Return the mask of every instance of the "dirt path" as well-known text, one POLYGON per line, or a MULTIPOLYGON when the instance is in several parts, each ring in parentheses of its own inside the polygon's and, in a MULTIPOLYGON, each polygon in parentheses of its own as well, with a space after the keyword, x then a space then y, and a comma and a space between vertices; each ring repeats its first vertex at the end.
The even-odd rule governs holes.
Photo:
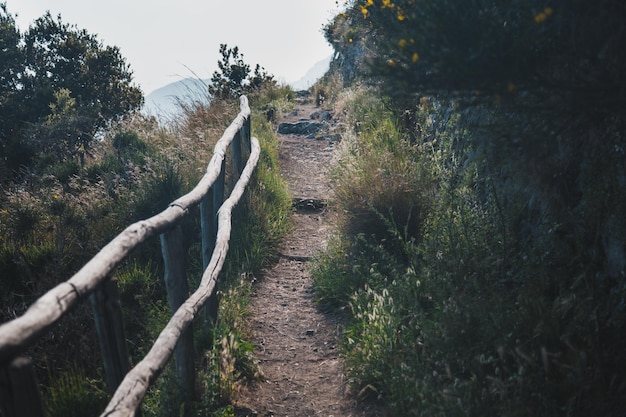
MULTIPOLYGON (((294 230, 284 241, 279 262, 258 281, 251 302, 251 328, 254 334, 253 341, 257 346, 256 355, 265 380, 243 388, 237 403, 238 416, 290 417, 303 416, 345 417, 375 415, 357 410, 353 399, 348 390, 339 356, 338 341, 341 325, 339 319, 321 311, 315 303, 309 267, 310 259, 326 246, 334 225, 333 213, 324 207, 305 205, 293 214, 294 230)), ((299 135, 279 135, 282 173, 294 198, 304 200, 327 201, 330 191, 327 181, 327 171, 333 152, 328 140, 318 140, 299 135)), ((317 109, 312 103, 300 102, 295 112, 285 118, 284 122, 296 122, 301 119, 309 119, 309 115, 317 109)))

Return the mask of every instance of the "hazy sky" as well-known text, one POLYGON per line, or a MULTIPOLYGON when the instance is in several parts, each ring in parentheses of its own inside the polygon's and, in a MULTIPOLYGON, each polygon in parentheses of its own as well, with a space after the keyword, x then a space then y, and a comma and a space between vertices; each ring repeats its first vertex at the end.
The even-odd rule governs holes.
POLYGON ((244 55, 244 61, 252 66, 259 64, 281 81, 290 82, 301 78, 314 64, 332 54, 332 49, 324 39, 321 29, 338 11, 335 0, 174 0, 6 0, 9 13, 17 16, 18 27, 23 31, 36 19, 49 10, 55 16, 60 13, 63 21, 97 35, 104 44, 118 46, 134 74, 134 78, 146 94, 169 83, 188 77, 210 78, 219 60, 219 44, 225 43, 232 47, 237 46, 244 55))

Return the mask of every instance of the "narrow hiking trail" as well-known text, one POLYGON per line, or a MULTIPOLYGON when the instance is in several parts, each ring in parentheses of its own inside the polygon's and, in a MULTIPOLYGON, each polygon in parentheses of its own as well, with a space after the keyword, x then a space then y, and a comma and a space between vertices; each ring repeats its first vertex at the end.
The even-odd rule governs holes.
MULTIPOLYGON (((339 355, 339 337, 342 328, 340 318, 319 309, 316 303, 310 271, 310 260, 326 246, 336 223, 334 215, 325 205, 331 193, 327 175, 333 152, 328 139, 317 139, 295 134, 279 134, 281 171, 294 200, 302 202, 293 213, 293 230, 283 241, 278 262, 262 276, 255 285, 250 304, 250 326, 256 348, 255 353, 263 377, 262 381, 243 387, 236 405, 238 416, 288 417, 307 416, 344 417, 377 415, 356 409, 354 398, 349 392, 339 355)), ((319 109, 306 99, 300 99, 296 109, 282 121, 290 124, 310 120, 310 115, 319 109)))

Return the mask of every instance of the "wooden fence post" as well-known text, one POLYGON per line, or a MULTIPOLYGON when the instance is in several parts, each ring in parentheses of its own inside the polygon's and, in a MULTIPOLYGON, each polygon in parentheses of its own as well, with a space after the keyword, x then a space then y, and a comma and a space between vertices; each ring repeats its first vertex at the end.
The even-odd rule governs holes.
POLYGON ((233 186, 237 181, 243 169, 242 156, 242 147, 241 128, 234 136, 231 145, 232 167, 232 177, 231 181, 233 186))
POLYGON ((248 153, 249 155, 251 152, 251 115, 249 115, 245 120, 242 129, 244 140, 245 145, 248 153))
POLYGON ((202 250, 202 254, 203 272, 208 265, 215 246, 217 225, 216 221, 213 194, 213 188, 202 199, 200 205, 201 236, 202 250))
MULTIPOLYGON (((215 199, 215 187, 212 187, 210 191, 202 200, 200 205, 201 227, 202 258, 203 264, 203 271, 208 267, 215 245, 217 234, 217 220, 216 213, 217 211, 215 199)), ((212 295, 205 306, 205 312, 204 316, 206 324, 209 328, 212 328, 217 317, 217 301, 216 296, 212 295)))
POLYGON ((43 403, 41 397, 38 384, 31 359, 26 357, 17 357, 7 365, 0 368, 0 416, 23 417, 44 417, 43 403))
POLYGON ((91 304, 103 362, 106 382, 110 392, 114 393, 130 368, 130 362, 123 322, 119 291, 116 278, 109 278, 89 297, 91 304))
MULTIPOLYGON (((173 313, 186 301, 189 295, 189 287, 186 274, 186 263, 182 227, 179 225, 160 235, 165 272, 164 276, 169 304, 173 313)), ((195 399, 195 366, 193 336, 193 329, 191 324, 181 336, 174 352, 176 371, 182 388, 187 399, 191 400, 195 399)))

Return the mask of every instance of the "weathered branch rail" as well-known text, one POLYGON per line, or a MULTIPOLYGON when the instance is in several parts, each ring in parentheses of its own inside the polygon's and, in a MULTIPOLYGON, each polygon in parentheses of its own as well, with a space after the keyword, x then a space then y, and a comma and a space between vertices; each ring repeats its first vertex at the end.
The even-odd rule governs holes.
POLYGON ((114 395, 102 416, 134 416, 150 384, 154 382, 176 349, 176 368, 183 389, 192 396, 195 376, 191 327, 192 320, 208 302, 211 314, 217 314, 216 305, 212 305, 217 279, 228 251, 231 229, 232 211, 241 198, 258 161, 260 150, 258 141, 250 136, 250 110, 247 97, 241 96, 239 113, 216 144, 205 174, 193 190, 173 202, 162 213, 130 225, 109 243, 70 279, 56 286, 41 297, 21 316, 0 326, 0 415, 33 416, 43 415, 42 411, 32 411, 33 401, 24 401, 26 390, 36 390, 32 370, 20 355, 74 306, 89 297, 92 304, 103 358, 107 384, 114 395), (160 234, 164 259, 166 286, 173 315, 145 357, 130 371, 115 279, 111 279, 114 271, 135 247, 160 234), (203 263, 205 268, 199 288, 189 298, 182 247, 182 235, 179 225, 192 208, 200 205, 203 263), (224 177, 227 148, 231 146, 233 179, 239 177, 228 199, 224 200, 224 177), (242 144, 250 153, 244 168, 242 161, 242 144))

